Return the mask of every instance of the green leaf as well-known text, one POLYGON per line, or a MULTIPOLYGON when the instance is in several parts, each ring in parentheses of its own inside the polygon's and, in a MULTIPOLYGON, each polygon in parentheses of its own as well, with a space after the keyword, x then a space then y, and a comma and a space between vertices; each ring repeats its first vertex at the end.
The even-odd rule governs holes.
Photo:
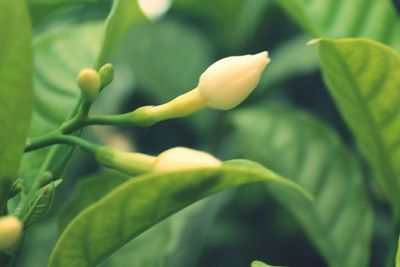
POLYGON ((80 179, 74 190, 72 195, 67 203, 63 209, 59 217, 59 229, 63 230, 73 218, 77 216, 80 212, 93 203, 101 199, 105 195, 117 186, 128 180, 127 179, 126 175, 113 171, 105 171, 100 173, 96 174, 80 179))
POLYGON ((98 1, 96 0, 29 0, 28 3, 32 21, 32 23, 34 26, 40 23, 41 22, 54 12, 60 9, 74 5, 84 3, 89 3, 98 1))
POLYGON ((396 263, 396 267, 400 267, 400 238, 399 236, 398 247, 397 252, 396 263))
POLYGON ((179 210, 205 197, 231 187, 253 182, 273 182, 289 187, 307 195, 300 187, 255 163, 243 160, 228 161, 220 168, 191 170, 167 173, 146 174, 129 181, 116 188, 99 201, 88 207, 69 224, 59 239, 50 258, 49 267, 65 267, 69 266, 80 267, 96 265, 119 248, 151 227, 179 210))
MULTIPOLYGON (((155 267, 172 266, 176 267, 181 266, 192 266, 195 262, 194 256, 198 253, 206 237, 205 233, 211 226, 210 224, 223 206, 227 199, 226 193, 222 195, 209 199, 203 200, 181 211, 153 227, 135 239, 113 254, 101 264, 102 267, 123 266, 129 261, 129 267, 135 267, 150 266, 155 267)), ((61 213, 59 223, 59 229, 63 229, 81 210, 102 197, 117 185, 127 180, 124 176, 116 172, 107 171, 78 180, 78 184, 66 206, 61 213)))
POLYGON ((29 0, 30 3, 36 3, 49 5, 64 4, 71 4, 84 3, 91 2, 95 2, 98 0, 29 0))
POLYGON ((115 48, 117 46, 128 31, 133 25, 141 21, 145 21, 145 17, 141 11, 138 5, 138 1, 122 0, 114 0, 112 8, 107 18, 105 27, 105 31, 103 37, 102 46, 99 54, 96 61, 96 69, 98 69, 109 60, 111 54, 115 48))
POLYGON ((383 191, 391 203, 396 215, 400 217, 400 168, 398 163, 400 159, 400 140, 398 132, 400 125, 399 109, 400 105, 400 55, 394 50, 379 43, 364 39, 340 39, 338 40, 320 40, 319 45, 319 53, 324 79, 337 106, 354 135, 359 147, 372 166, 383 191))
POLYGON ((400 19, 396 12, 392 2, 389 0, 381 0, 377 1, 369 0, 279 0, 275 1, 304 29, 315 37, 365 37, 388 44, 400 51, 400 19))
POLYGON ((29 129, 32 109, 32 80, 33 72, 31 25, 25 1, 21 0, 10 1, 4 0, 0 0, 0 98, 1 102, 0 117, 0 153, 1 157, 0 168, 0 215, 7 197, 8 191, 17 174, 29 129))
POLYGON ((99 266, 103 267, 124 266, 128 261, 131 267, 140 267, 144 266, 161 267, 169 266, 174 267, 188 267, 195 266, 198 257, 207 235, 206 234, 212 226, 212 223, 219 211, 230 197, 232 192, 225 192, 229 194, 223 194, 207 199, 202 200, 182 210, 151 228, 114 253, 99 266))
POLYGON ((332 129, 307 113, 282 107, 256 107, 237 111, 232 113, 232 120, 236 135, 240 142, 233 139, 234 145, 240 144, 241 155, 260 162, 271 167, 271 169, 284 176, 292 179, 314 195, 316 199, 314 203, 309 203, 299 200, 294 202, 285 188, 267 187, 273 196, 293 214, 317 249, 331 267, 362 267, 368 265, 370 247, 372 231, 372 210, 367 200, 360 169, 355 159, 332 129))
MULTIPOLYGON (((266 263, 259 261, 254 261, 251 263, 251 267, 274 267, 274 266, 266 264, 266 263)), ((277 265, 276 267, 278 267, 277 265)))

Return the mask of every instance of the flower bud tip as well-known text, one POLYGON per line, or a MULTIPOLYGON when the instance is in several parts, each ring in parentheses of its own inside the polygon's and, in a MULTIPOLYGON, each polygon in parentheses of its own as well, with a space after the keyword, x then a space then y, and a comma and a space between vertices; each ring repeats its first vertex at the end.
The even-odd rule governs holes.
POLYGON ((228 110, 233 108, 240 104, 256 87, 263 71, 266 66, 270 61, 267 50, 265 51, 254 55, 232 56, 219 60, 206 69, 206 70, 200 77, 198 87, 197 87, 201 95, 206 99, 208 107, 221 110, 228 110))
POLYGON ((6 250, 12 248, 18 241, 22 233, 22 223, 17 217, 10 215, 8 216, 0 217, 0 250, 6 250))
POLYGON ((218 167, 223 163, 219 160, 210 154, 204 152, 195 150, 183 147, 176 147, 167 150, 159 154, 154 164, 153 171, 158 172, 172 171, 205 167, 209 167, 210 168, 214 167, 218 167))

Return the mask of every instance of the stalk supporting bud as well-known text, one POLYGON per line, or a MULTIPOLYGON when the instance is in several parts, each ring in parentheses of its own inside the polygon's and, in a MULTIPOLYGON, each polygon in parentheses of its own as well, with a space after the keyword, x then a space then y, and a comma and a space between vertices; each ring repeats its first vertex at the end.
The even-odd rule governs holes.
POLYGON ((217 167, 221 166, 222 162, 210 154, 204 152, 191 149, 183 147, 176 147, 167 150, 161 153, 156 159, 154 166, 153 171, 157 172, 174 171, 178 170, 191 169, 205 167, 217 167))
POLYGON ((220 110, 228 110, 233 108, 240 104, 256 87, 263 71, 270 60, 268 56, 268 52, 265 51, 254 55, 234 56, 221 59, 210 66, 206 70, 200 77, 197 89, 205 99, 209 107, 220 110))
POLYGON ((100 76, 98 72, 92 69, 82 69, 78 75, 77 80, 78 85, 81 90, 83 96, 88 102, 92 102, 95 100, 99 93, 101 85, 101 80, 100 76))
POLYGON ((114 77, 114 69, 112 64, 110 63, 108 63, 104 65, 99 69, 99 73, 101 81, 101 88, 105 88, 107 86, 113 81, 114 77))
POLYGON ((20 238, 22 233, 22 227, 23 229, 22 222, 16 217, 11 215, 9 216, 0 217, 0 250, 5 250, 10 249, 15 245, 16 245, 20 238))
POLYGON ((101 164, 106 167, 114 169, 125 173, 129 175, 135 175, 151 171, 153 167, 155 161, 155 157, 140 153, 135 153, 123 152, 110 147, 104 146, 97 150, 96 155, 96 160, 101 164))

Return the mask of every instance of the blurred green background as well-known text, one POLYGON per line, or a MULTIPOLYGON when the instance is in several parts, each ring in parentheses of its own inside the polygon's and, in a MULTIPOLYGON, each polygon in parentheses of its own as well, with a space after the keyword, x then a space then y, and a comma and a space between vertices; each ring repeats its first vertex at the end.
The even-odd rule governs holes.
MULTIPOLYGON (((94 127, 84 131, 84 136, 94 141, 128 150, 136 150, 154 155, 173 146, 185 146, 207 151, 224 160, 241 157, 260 161, 259 155, 248 151, 236 129, 232 117, 249 107, 266 107, 278 105, 289 109, 309 111, 335 129, 361 165, 364 185, 375 209, 375 222, 370 266, 379 266, 386 258, 392 231, 390 212, 381 195, 364 160, 359 156, 352 139, 326 89, 319 71, 316 47, 304 45, 312 38, 293 21, 275 0, 175 0, 165 14, 151 21, 135 25, 124 39, 111 60, 116 69, 116 78, 112 86, 104 91, 95 104, 94 113, 113 114, 130 111, 139 106, 162 103, 195 87, 199 76, 211 63, 223 57, 269 51, 272 60, 254 93, 235 112, 202 111, 188 118, 166 121, 148 128, 120 127, 94 127)), ((252 185, 218 194, 183 211, 157 226, 137 240, 132 242, 105 262, 102 266, 244 267, 257 258, 273 265, 300 267, 320 267, 327 266, 292 215, 259 185, 252 185)), ((110 9, 111 1, 102 0, 91 3, 72 5, 49 5, 44 8, 32 0, 31 7, 34 24, 35 44, 36 89, 54 83, 63 86, 71 86, 65 80, 73 80, 78 70, 74 67, 94 55, 100 40, 100 28, 110 9)), ((18 267, 43 267, 62 226, 58 219, 71 204, 74 195, 85 195, 85 186, 78 181, 102 171, 93 159, 80 151, 76 151, 68 167, 63 184, 58 190, 54 204, 47 218, 28 230, 18 267)), ((65 105, 49 92, 40 92, 51 105, 65 105)), ((71 107, 66 104, 61 114, 50 114, 56 118, 65 114, 71 107)), ((256 148, 268 154, 268 149, 261 141, 256 148)), ((35 102, 46 110, 46 104, 38 97, 35 102)), ((255 134, 260 128, 256 120, 251 129, 255 134)), ((284 155, 276 154, 277 160, 286 162, 284 155)), ((43 120, 38 114, 36 120, 43 120)))

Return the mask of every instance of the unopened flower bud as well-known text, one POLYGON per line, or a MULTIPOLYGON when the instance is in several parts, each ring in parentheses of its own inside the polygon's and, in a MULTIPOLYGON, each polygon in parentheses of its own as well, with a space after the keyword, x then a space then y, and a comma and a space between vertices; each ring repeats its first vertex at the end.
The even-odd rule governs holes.
POLYGON ((101 81, 101 88, 103 88, 107 86, 113 81, 114 77, 114 69, 111 63, 108 63, 104 65, 99 69, 99 73, 101 81))
POLYGON ((219 167, 222 162, 210 154, 204 152, 182 147, 176 147, 167 150, 159 154, 153 167, 153 171, 157 172, 174 171, 178 170, 198 168, 205 167, 219 167))
POLYGON ((22 222, 16 217, 11 215, 9 216, 0 217, 0 250, 6 250, 12 248, 18 241, 19 240, 22 233, 22 222))
POLYGON ((216 62, 206 69, 206 71, 200 76, 199 83, 197 88, 202 96, 205 98, 208 106, 215 109, 224 110, 232 109, 241 103, 256 87, 263 71, 266 66, 270 61, 267 51, 253 55, 235 56, 224 58, 216 62))
POLYGON ((83 96, 87 101, 92 102, 93 102, 98 95, 100 90, 101 84, 101 80, 100 76, 98 72, 92 69, 84 69, 82 70, 81 70, 77 78, 77 82, 79 87, 81 90, 83 96))
POLYGON ((208 107, 220 110, 226 110, 231 109, 239 104, 254 90, 258 83, 264 69, 270 61, 267 52, 262 52, 255 55, 234 56, 225 58, 218 61, 211 65, 200 77, 198 85, 196 88, 184 94, 180 95, 168 102, 162 105, 141 107, 134 111, 120 116, 121 121, 125 123, 133 123, 137 125, 146 126, 152 125, 160 121, 174 118, 185 117, 205 108, 208 107))
POLYGON ((96 153, 96 158, 98 162, 104 166, 123 172, 130 175, 136 175, 152 171, 157 172, 174 171, 178 170, 191 169, 205 167, 218 167, 222 164, 221 161, 208 153, 191 149, 182 147, 177 147, 169 149, 161 153, 156 157, 140 153, 133 153, 120 151, 110 147, 102 146, 96 153))

